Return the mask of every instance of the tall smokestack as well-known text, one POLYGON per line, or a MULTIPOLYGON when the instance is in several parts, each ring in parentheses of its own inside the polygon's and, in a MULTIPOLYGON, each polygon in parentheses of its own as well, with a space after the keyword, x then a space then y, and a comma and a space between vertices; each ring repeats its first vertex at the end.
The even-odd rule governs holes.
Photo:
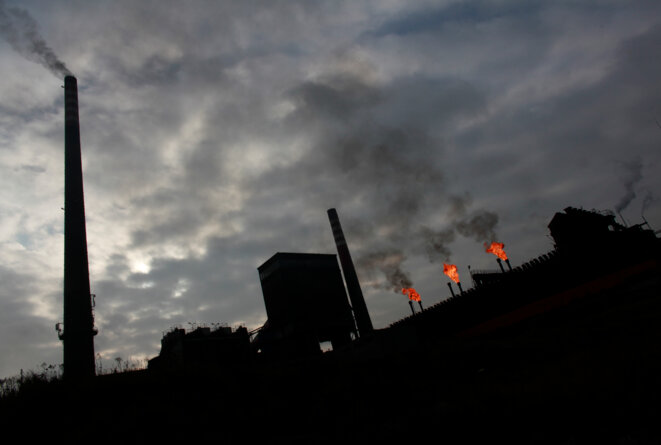
POLYGON ((327 211, 338 253, 348 291, 355 317, 358 330, 361 336, 371 333, 374 330, 372 324, 365 302, 351 257, 340 223, 337 212, 333 207, 327 211))
POLYGON ((65 226, 64 279, 64 331, 59 338, 63 340, 64 358, 64 378, 74 380, 95 375, 94 347, 93 337, 97 334, 94 325, 90 289, 84 203, 78 107, 77 80, 72 76, 65 76, 65 83, 65 226))

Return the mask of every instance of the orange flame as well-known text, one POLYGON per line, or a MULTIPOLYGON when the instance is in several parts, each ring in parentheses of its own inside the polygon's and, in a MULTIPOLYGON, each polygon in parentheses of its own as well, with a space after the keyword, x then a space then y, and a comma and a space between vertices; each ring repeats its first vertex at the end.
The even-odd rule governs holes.
POLYGON ((459 275, 457 271, 457 266, 455 265, 444 264, 444 268, 443 273, 447 275, 450 279, 457 283, 459 283, 459 275))
POLYGON ((402 288, 402 293, 409 296, 409 300, 414 301, 420 302, 421 298, 414 288, 402 288))
POLYGON ((508 258, 503 249, 505 244, 496 242, 492 242, 490 246, 488 248, 486 242, 485 244, 486 252, 488 253, 492 253, 502 260, 507 260, 508 258))

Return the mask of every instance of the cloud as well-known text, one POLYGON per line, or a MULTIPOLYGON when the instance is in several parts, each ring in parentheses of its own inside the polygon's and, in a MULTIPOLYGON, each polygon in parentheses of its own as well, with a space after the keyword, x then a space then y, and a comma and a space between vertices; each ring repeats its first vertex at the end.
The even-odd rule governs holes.
MULTIPOLYGON (((606 209, 623 198, 622 165, 633 165, 643 179, 630 175, 652 226, 661 216, 661 210, 645 193, 659 189, 659 129, 653 120, 661 97, 659 57, 655 57, 660 34, 658 2, 610 3, 452 2, 441 5, 362 1, 337 4, 290 2, 192 3, 183 11, 176 2, 159 2, 159 8, 133 2, 88 2, 74 9, 35 0, 28 5, 54 47, 78 73, 80 112, 92 289, 97 295, 97 351, 109 357, 157 353, 162 330, 189 322, 263 323, 265 315, 256 268, 277 251, 334 253, 335 248, 325 212, 337 207, 375 326, 384 326, 410 311, 398 288, 414 285, 429 305, 447 296, 439 264, 443 261, 480 268, 493 266, 493 257, 484 253, 482 241, 504 241, 512 261, 524 261, 549 249, 546 225, 555 212, 569 205, 606 209)), ((42 362, 42 345, 58 360, 61 352, 49 320, 58 320, 57 310, 36 304, 39 298, 58 304, 61 271, 62 95, 58 84, 43 81, 40 67, 18 69, 14 50, 5 44, 0 89, 4 97, 0 138, 0 236, 3 264, 21 296, 31 294, 32 300, 15 300, 11 293, 2 293, 3 313, 12 313, 17 324, 46 326, 12 355, 12 362, 24 367, 42 362), (30 252, 17 242, 29 238, 30 252)))

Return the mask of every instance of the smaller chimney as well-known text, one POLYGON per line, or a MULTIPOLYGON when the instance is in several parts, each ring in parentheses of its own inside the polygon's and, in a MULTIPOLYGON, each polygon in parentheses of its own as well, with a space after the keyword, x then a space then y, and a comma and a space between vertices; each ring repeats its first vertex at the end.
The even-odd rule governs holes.
POLYGON ((373 327, 351 257, 336 210, 332 208, 327 211, 340 261, 356 322, 360 337, 373 331, 373 327))

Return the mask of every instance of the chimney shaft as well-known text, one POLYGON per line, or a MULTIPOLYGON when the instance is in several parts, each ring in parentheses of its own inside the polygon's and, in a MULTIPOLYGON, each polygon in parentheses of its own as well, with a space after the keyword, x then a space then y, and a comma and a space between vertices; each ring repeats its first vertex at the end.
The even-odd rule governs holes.
POLYGON ((64 280, 64 332, 59 336, 63 340, 64 358, 64 375, 66 379, 79 379, 95 375, 94 346, 93 338, 96 333, 93 320, 90 290, 85 218, 78 109, 77 80, 72 76, 65 76, 65 225, 64 280))
POLYGON ((333 207, 327 211, 342 268, 357 326, 360 336, 368 334, 373 331, 373 327, 360 286, 347 244, 342 229, 337 212, 333 207))

